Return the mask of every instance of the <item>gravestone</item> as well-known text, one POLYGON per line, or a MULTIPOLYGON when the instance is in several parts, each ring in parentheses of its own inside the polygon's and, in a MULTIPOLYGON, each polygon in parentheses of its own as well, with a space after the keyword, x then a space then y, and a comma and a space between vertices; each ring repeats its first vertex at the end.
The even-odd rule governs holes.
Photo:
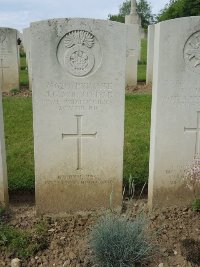
POLYGON ((126 86, 136 86, 137 84, 137 74, 138 60, 138 56, 139 46, 138 48, 139 42, 138 44, 139 36, 139 26, 137 25, 127 25, 127 47, 126 66, 126 86))
POLYGON ((154 41, 155 29, 155 25, 150 25, 148 28, 148 37, 147 54, 147 67, 146 80, 146 84, 152 84, 153 78, 153 67, 154 51, 154 41))
MULTIPOLYGON (((5 147, 4 130, 3 112, 2 101, 2 94, 0 90, 0 206, 7 207, 8 205, 8 189, 7 174, 6 155, 5 147)), ((2 82, 1 85, 2 87, 2 82)))
POLYGON ((23 43, 26 54, 26 61, 28 68, 29 87, 29 90, 32 90, 32 74, 31 57, 31 51, 30 34, 30 28, 27 28, 23 29, 23 43))
POLYGON ((191 202, 194 197, 193 193, 187 188, 184 181, 185 169, 190 166, 193 159, 196 154, 200 155, 200 88, 200 61, 199 57, 200 49, 200 17, 187 17, 168 21, 160 23, 155 26, 154 66, 153 75, 153 91, 151 133, 150 164, 149 191, 149 203, 151 207, 159 206, 184 205, 191 202))
POLYGON ((140 28, 139 21, 140 21, 139 17, 137 13, 136 1, 135 0, 131 0, 131 10, 130 15, 125 16, 125 23, 127 26, 128 31, 127 38, 127 51, 126 72, 126 86, 136 86, 137 84, 137 67, 140 51, 141 40, 140 37, 140 28))
POLYGON ((2 92, 8 92, 12 89, 17 88, 18 90, 19 86, 19 54, 17 42, 17 37, 18 33, 17 30, 8 28, 0 28, 0 79, 2 92))
POLYGON ((31 23, 31 54, 33 82, 33 108, 36 188, 36 205, 38 214, 55 214, 72 211, 93 209, 103 207, 121 208, 122 195, 123 149, 124 123, 124 101, 126 50, 127 28, 124 24, 108 21, 88 19, 58 19, 31 23))

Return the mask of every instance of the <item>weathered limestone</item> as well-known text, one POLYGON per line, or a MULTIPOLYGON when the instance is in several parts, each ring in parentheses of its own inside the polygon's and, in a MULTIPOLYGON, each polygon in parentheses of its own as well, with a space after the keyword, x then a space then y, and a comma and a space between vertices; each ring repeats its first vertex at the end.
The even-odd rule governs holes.
POLYGON ((124 125, 124 98, 125 76, 126 50, 127 27, 123 24, 109 21, 86 19, 59 19, 39 22, 31 24, 31 53, 33 80, 34 143, 35 151, 36 197, 37 210, 39 214, 50 213, 61 213, 69 211, 85 210, 103 207, 121 208, 122 193, 123 147, 124 125))
POLYGON ((19 88, 19 57, 17 41, 17 34, 18 34, 17 30, 8 28, 0 28, 0 78, 1 88, 3 92, 8 92, 12 89, 17 88, 19 88))
POLYGON ((138 24, 142 25, 140 23, 140 19, 137 12, 137 7, 136 0, 131 0, 131 10, 130 15, 125 16, 125 24, 135 24, 140 25, 138 24))
MULTIPOLYGON (((6 155, 5 147, 4 130, 3 112, 2 101, 2 94, 0 91, 0 205, 6 207, 8 206, 8 189, 7 174, 6 155)), ((1 85, 2 87, 2 84, 1 85)))
POLYGON ((136 86, 137 84, 137 67, 140 51, 141 42, 140 35, 140 27, 139 23, 140 19, 137 13, 137 7, 136 2, 135 0, 131 0, 131 13, 125 17, 125 25, 126 23, 128 29, 128 33, 127 38, 128 38, 127 43, 127 53, 126 74, 126 86, 136 86))
POLYGON ((154 25, 150 25, 148 28, 148 37, 147 54, 147 65, 146 80, 146 84, 152 84, 153 76, 153 66, 154 50, 154 43, 155 27, 155 23, 154 25))
POLYGON ((195 196, 186 187, 183 181, 185 167, 191 164, 195 154, 200 154, 200 78, 200 61, 199 57, 200 49, 200 17, 188 17, 159 23, 155 27, 154 65, 153 78, 153 92, 152 115, 151 138, 150 161, 149 194, 149 203, 151 207, 170 205, 184 205, 190 201, 195 196))
POLYGON ((23 43, 26 54, 26 61, 28 68, 29 85, 29 90, 32 90, 32 72, 31 55, 31 51, 30 34, 30 28, 27 28, 23 29, 23 43))
POLYGON ((126 86, 136 86, 137 84, 137 74, 138 60, 138 56, 139 46, 138 48, 139 42, 138 44, 139 36, 139 25, 127 25, 127 33, 128 31, 127 38, 127 47, 126 66, 126 86))

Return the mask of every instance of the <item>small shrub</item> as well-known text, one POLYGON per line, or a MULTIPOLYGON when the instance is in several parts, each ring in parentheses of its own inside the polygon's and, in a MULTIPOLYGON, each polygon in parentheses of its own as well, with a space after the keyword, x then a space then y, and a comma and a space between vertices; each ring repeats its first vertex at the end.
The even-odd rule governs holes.
POLYGON ((135 266, 135 263, 141 263, 148 260, 152 256, 155 249, 152 238, 150 236, 147 232, 147 222, 145 218, 141 216, 135 219, 135 221, 129 221, 124 218, 121 218, 113 216, 108 216, 102 219, 97 223, 91 233, 90 246, 94 253, 94 262, 100 266, 113 267, 128 267, 135 266))
POLYGON ((196 211, 200 212, 200 199, 197 199, 193 201, 192 206, 193 210, 196 211))
POLYGON ((19 93, 20 91, 20 89, 18 88, 14 88, 10 90, 10 94, 11 93, 15 95, 19 93))

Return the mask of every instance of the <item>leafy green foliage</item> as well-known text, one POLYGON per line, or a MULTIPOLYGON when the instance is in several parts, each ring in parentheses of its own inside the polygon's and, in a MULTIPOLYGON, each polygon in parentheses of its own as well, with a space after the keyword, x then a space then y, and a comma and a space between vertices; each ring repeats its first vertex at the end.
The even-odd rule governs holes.
MULTIPOLYGON (((137 10, 138 14, 141 19, 141 23, 143 28, 147 28, 149 24, 151 24, 154 20, 154 16, 153 16, 151 7, 147 0, 139 0, 137 4, 137 10)), ((116 21, 124 23, 125 21, 125 16, 130 14, 131 8, 131 1, 129 0, 125 0, 119 9, 119 14, 115 15, 109 15, 108 18, 113 21, 116 21)))
POLYGON ((94 253, 94 262, 100 266, 115 267, 121 267, 134 266, 135 263, 139 263, 143 262, 147 260, 151 257, 153 253, 155 248, 153 244, 152 239, 147 231, 147 221, 141 216, 137 218, 132 222, 127 220, 123 218, 112 216, 108 216, 100 220, 93 229, 91 234, 91 238, 90 245, 94 253))
POLYGON ((200 199, 197 199, 193 201, 192 206, 193 210, 196 211, 200 212, 200 199))
POLYGON ((163 10, 162 9, 160 13, 157 17, 157 21, 159 22, 167 20, 172 19, 183 17, 194 16, 199 16, 200 14, 200 0, 170 0, 169 4, 167 4, 163 10))
POLYGON ((113 15, 109 14, 108 17, 109 20, 118 22, 125 23, 125 17, 119 14, 117 15, 113 15))

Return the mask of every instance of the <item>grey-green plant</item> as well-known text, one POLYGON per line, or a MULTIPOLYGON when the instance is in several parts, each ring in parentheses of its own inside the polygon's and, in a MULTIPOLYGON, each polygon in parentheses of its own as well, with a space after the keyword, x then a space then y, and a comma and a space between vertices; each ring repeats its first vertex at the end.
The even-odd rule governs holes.
POLYGON ((93 259, 94 263, 102 267, 133 267, 137 263, 142 263, 147 261, 153 256, 156 249, 153 239, 156 236, 149 232, 147 219, 143 216, 138 216, 134 221, 130 221, 125 218, 120 217, 112 215, 107 216, 102 218, 94 227, 91 233, 90 240, 90 247, 93 252, 93 259))

